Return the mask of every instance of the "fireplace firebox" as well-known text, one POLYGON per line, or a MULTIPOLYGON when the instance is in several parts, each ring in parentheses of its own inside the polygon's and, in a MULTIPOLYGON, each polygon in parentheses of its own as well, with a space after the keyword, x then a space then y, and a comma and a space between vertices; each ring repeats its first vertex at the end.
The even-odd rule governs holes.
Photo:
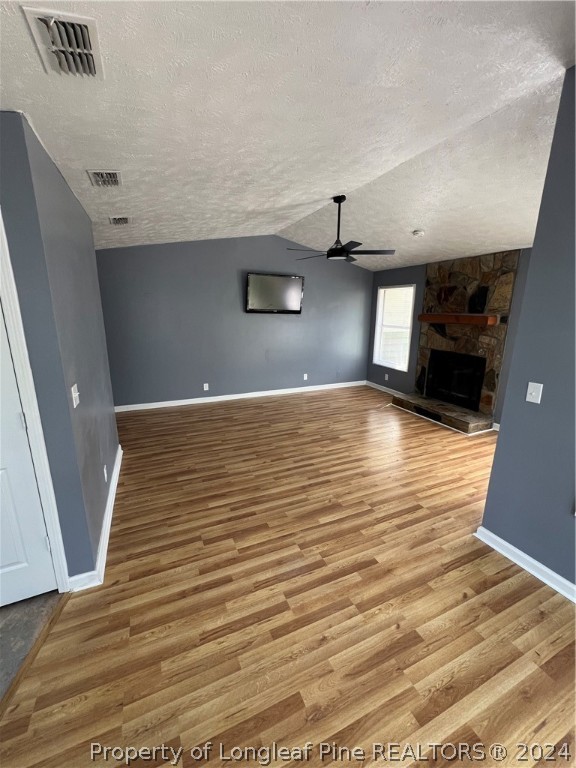
POLYGON ((433 349, 430 353, 426 382, 425 395, 434 398, 475 411, 479 410, 480 399, 486 364, 486 359, 479 356, 433 349))

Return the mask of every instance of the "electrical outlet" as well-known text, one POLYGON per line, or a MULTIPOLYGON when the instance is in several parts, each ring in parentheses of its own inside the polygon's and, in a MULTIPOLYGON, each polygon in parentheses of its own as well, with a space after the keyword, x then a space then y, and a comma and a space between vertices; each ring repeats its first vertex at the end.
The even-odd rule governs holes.
POLYGON ((77 384, 74 384, 71 388, 71 390, 73 406, 75 409, 79 404, 80 400, 79 397, 79 393, 77 384))
POLYGON ((303 380, 308 380, 308 375, 309 374, 305 373, 303 375, 303 380))
POLYGON ((107 465, 105 464, 103 467, 103 472, 105 481, 107 484, 108 480, 107 465))
POLYGON ((209 391, 209 383, 204 383, 203 386, 204 391, 209 391))
POLYGON ((542 395, 543 384, 539 383, 529 382, 527 390, 526 401, 538 404, 540 404, 542 395))
POLYGON ((386 372, 384 377, 385 381, 388 381, 389 376, 388 375, 386 372))

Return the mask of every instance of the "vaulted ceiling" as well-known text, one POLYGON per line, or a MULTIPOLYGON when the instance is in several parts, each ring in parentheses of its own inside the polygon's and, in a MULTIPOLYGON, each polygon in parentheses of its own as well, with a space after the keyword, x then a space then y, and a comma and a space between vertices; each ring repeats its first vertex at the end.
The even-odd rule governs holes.
POLYGON ((373 270, 532 244, 564 70, 574 63, 574 2, 134 2, 31 2, 24 4, 94 18, 104 70, 104 79, 46 73, 19 3, 1 4, 1 108, 24 112, 92 220, 97 248, 277 233, 311 248, 327 248, 335 238, 334 193, 348 195, 343 211, 343 238, 360 240, 366 248, 396 247, 395 257, 365 257, 357 264, 373 270), (120 170, 123 183, 117 190, 92 187, 86 169, 120 170), (109 223, 110 216, 129 216, 131 223, 120 228, 109 223), (413 229, 424 229, 424 237, 413 238, 413 229))

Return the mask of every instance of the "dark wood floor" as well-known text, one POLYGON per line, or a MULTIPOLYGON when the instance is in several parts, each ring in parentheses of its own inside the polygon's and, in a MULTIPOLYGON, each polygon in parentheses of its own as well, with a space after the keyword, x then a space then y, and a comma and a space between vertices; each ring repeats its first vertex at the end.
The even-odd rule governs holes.
MULTIPOLYGON (((574 605, 471 536, 481 519, 496 435, 463 436, 389 406, 389 396, 364 387, 125 414, 118 419, 124 458, 114 516, 105 585, 71 597, 21 683, 2 721, 2 767, 123 765, 122 761, 90 759, 90 741, 111 747, 184 747, 179 766, 199 765, 189 750, 210 740, 215 744, 208 765, 260 765, 255 761, 227 762, 218 757, 219 741, 226 752, 235 746, 314 746, 307 765, 359 763, 317 756, 320 742, 367 748, 366 766, 391 764, 372 758, 372 743, 395 742, 425 747, 429 742, 503 744, 510 752, 502 762, 487 757, 483 765, 567 765, 566 760, 540 761, 537 750, 518 762, 516 743, 560 745, 570 737, 574 716, 574 605)), ((401 765, 453 765, 449 752, 426 763, 408 758, 401 765)), ((134 760, 133 766, 171 764, 158 755, 156 761, 134 760)), ((295 756, 276 765, 302 766, 295 756)))

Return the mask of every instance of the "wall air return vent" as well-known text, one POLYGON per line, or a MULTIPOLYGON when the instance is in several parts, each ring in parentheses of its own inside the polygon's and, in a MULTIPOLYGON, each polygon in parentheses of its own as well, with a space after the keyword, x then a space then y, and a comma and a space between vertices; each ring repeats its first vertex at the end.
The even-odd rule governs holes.
POLYGON ((103 79, 102 64, 99 51, 95 21, 85 17, 42 9, 23 8, 26 17, 45 69, 47 73, 67 74, 85 76, 103 79))
POLYGON ((112 225, 118 226, 127 225, 129 222, 129 217, 123 216, 117 216, 115 217, 110 217, 109 220, 112 225))
POLYGON ((120 173, 118 171, 100 170, 88 170, 87 172, 93 186, 100 187, 116 187, 122 184, 120 173))

